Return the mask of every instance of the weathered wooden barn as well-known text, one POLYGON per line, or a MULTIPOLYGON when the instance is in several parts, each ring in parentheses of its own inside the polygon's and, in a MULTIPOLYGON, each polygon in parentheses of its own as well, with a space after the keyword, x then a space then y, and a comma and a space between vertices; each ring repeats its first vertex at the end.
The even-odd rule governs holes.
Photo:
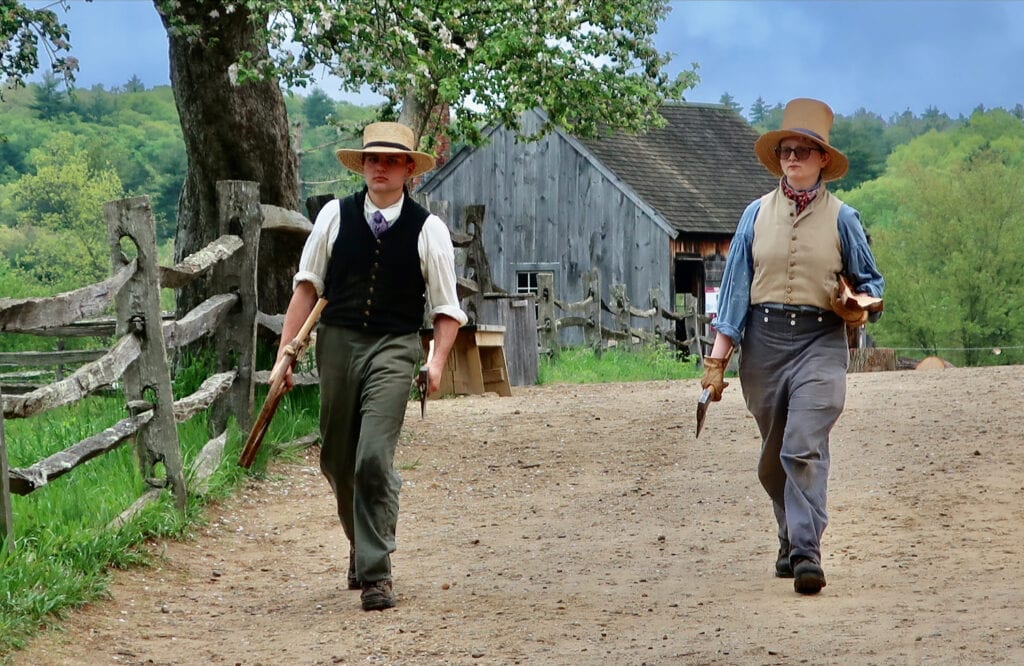
MULTIPOLYGON (((604 300, 612 283, 625 284, 628 298, 640 308, 647 307, 649 290, 656 287, 674 310, 685 292, 694 295, 703 311, 705 287, 717 287, 732 234, 745 205, 778 184, 756 159, 752 149, 758 133, 738 114, 721 105, 677 103, 660 108, 667 125, 640 135, 613 134, 597 139, 581 140, 557 129, 536 143, 517 140, 515 132, 503 126, 489 127, 485 146, 462 149, 417 188, 431 199, 449 201, 448 223, 460 230, 465 205, 484 204, 483 242, 494 284, 511 293, 533 291, 538 271, 554 272, 556 297, 568 302, 582 298, 581 275, 593 267, 599 268, 604 300)), ((536 133, 544 119, 540 111, 531 111, 523 116, 523 134, 536 133)))

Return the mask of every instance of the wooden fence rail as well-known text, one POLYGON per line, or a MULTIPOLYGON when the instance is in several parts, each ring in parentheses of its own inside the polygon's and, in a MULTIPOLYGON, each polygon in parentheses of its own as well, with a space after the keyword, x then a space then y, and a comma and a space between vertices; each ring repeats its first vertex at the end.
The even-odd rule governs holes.
POLYGON ((709 317, 696 312, 695 301, 688 302, 686 311, 680 313, 667 310, 662 305, 660 290, 652 288, 648 294, 648 308, 640 309, 631 304, 627 296, 625 285, 615 284, 610 286, 611 304, 601 300, 600 275, 594 268, 581 276, 583 300, 573 303, 566 302, 554 297, 554 273, 540 271, 537 275, 538 332, 542 353, 556 352, 561 346, 560 332, 572 328, 582 328, 584 345, 599 351, 611 342, 626 345, 664 343, 698 357, 702 354, 702 347, 714 342, 704 333, 709 317), (681 340, 676 337, 676 322, 683 322, 686 337, 681 340), (603 322, 603 313, 610 314, 611 326, 606 326, 603 322), (645 320, 643 327, 633 325, 633 319, 645 320))
POLYGON ((309 230, 309 221, 297 213, 258 203, 258 183, 229 181, 218 183, 219 238, 173 267, 159 267, 156 257, 155 226, 149 200, 141 196, 104 204, 113 275, 104 281, 53 297, 26 299, 0 299, 0 332, 53 336, 82 335, 115 336, 110 349, 0 354, 0 365, 82 365, 69 376, 18 395, 0 395, 0 543, 14 547, 11 493, 27 495, 87 461, 134 440, 141 474, 150 489, 114 522, 121 523, 168 487, 179 510, 186 506, 187 489, 176 425, 209 408, 210 432, 216 433, 199 454, 193 468, 193 482, 200 489, 219 462, 228 418, 234 418, 240 429, 248 430, 252 419, 256 326, 278 318, 256 312, 256 260, 261 229, 270 225, 309 230), (9 468, 4 419, 30 418, 114 386, 122 386, 128 417, 27 467, 9 468), (207 336, 212 336, 216 370, 192 395, 173 401, 169 353, 207 336), (225 292, 211 297, 178 320, 165 321, 159 307, 160 288, 180 288, 205 273, 225 292), (94 319, 113 305, 117 313, 113 321, 94 319), (121 246, 129 241, 136 257, 128 260, 121 246), (157 463, 163 463, 165 479, 156 478, 157 463))

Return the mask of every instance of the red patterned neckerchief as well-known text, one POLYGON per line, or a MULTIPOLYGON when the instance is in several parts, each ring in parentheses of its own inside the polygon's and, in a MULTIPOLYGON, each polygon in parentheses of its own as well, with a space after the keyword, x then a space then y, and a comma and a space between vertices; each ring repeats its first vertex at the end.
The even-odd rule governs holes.
POLYGON ((812 187, 806 190, 797 190, 791 187, 784 177, 781 182, 782 190, 785 196, 794 202, 796 206, 796 214, 798 215, 813 201, 817 194, 822 181, 820 180, 812 187))

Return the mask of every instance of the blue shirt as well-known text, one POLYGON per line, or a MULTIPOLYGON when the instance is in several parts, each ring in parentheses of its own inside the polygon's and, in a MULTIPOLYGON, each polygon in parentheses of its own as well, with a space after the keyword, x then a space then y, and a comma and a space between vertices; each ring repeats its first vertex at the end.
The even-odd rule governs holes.
MULTIPOLYGON (((749 204, 740 219, 729 250, 718 300, 719 310, 713 326, 716 331, 729 337, 735 346, 739 344, 743 333, 750 304, 750 289, 753 277, 752 243, 754 234, 754 225, 760 206, 760 198, 749 204)), ((856 292, 866 292, 875 297, 883 297, 884 279, 878 271, 863 228, 858 211, 844 203, 839 210, 838 223, 843 269, 856 292)), ((881 313, 872 313, 871 320, 875 321, 881 313)))

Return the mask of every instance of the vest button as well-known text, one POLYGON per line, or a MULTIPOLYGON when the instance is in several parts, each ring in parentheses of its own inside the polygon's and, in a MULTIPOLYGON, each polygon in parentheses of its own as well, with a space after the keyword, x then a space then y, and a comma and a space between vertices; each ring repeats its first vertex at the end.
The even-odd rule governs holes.
POLYGON ((369 317, 371 311, 367 310, 363 312, 366 317, 369 317))
POLYGON ((372 304, 372 299, 367 299, 366 304, 367 306, 371 306, 372 304))

